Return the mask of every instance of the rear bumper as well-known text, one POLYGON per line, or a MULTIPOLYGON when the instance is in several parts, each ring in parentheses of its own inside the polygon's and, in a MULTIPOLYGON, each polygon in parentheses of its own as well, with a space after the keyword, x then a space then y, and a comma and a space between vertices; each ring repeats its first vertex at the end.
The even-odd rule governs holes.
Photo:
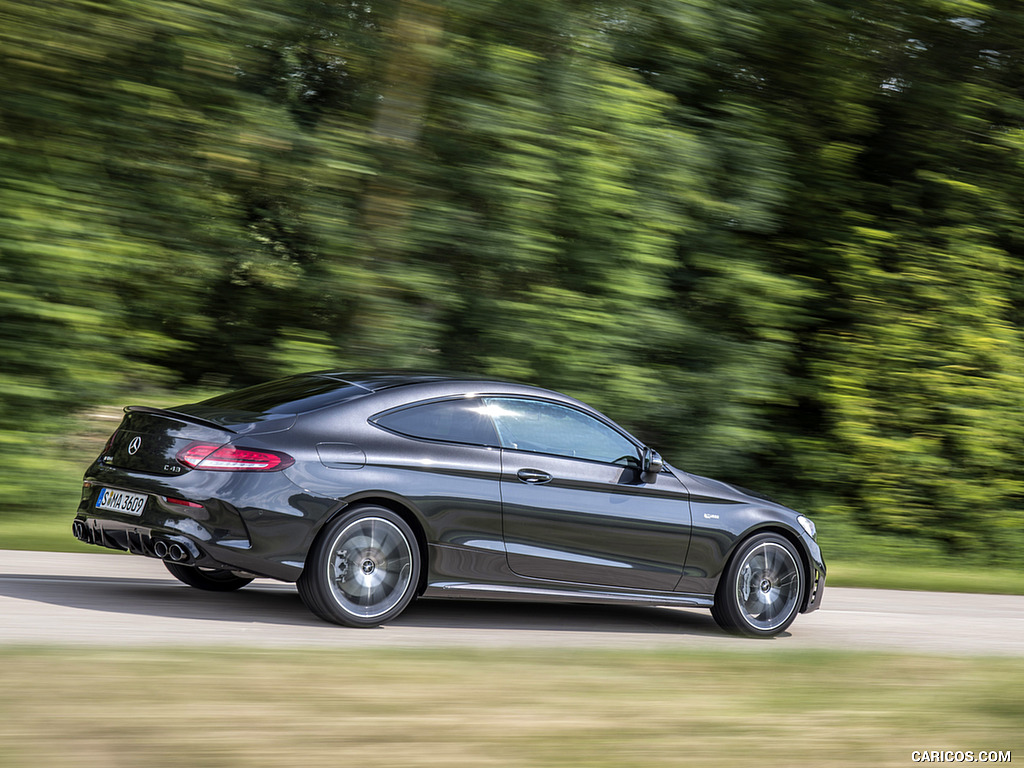
POLYGON ((294 542, 302 540, 312 520, 290 504, 302 494, 279 472, 241 482, 233 473, 191 472, 176 477, 162 477, 110 467, 97 460, 86 474, 72 532, 82 542, 181 564, 240 571, 289 582, 297 581, 304 564, 304 549, 294 542), (97 507, 103 488, 147 496, 140 509, 114 510, 97 507))
POLYGON ((76 539, 86 543, 187 565, 222 568, 226 566, 204 552, 194 541, 184 536, 158 532, 132 524, 78 516, 72 523, 72 532, 76 539))
POLYGON ((252 552, 248 540, 230 540, 218 541, 202 539, 182 533, 174 527, 154 527, 139 521, 116 520, 86 514, 80 511, 72 523, 72 534, 81 542, 185 565, 245 572, 257 576, 289 582, 294 582, 302 572, 301 564, 286 564, 267 559, 252 552))

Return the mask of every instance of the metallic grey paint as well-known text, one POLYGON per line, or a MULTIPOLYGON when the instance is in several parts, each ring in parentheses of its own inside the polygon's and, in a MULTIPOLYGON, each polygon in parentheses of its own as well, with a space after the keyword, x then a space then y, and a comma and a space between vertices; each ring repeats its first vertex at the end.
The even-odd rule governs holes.
POLYGON ((309 385, 310 397, 254 413, 218 405, 218 399, 167 410, 131 406, 107 449, 88 469, 74 529, 79 539, 154 557, 153 544, 159 540, 187 542, 193 565, 240 571, 287 581, 297 581, 319 532, 337 515, 365 502, 393 509, 413 528, 424 560, 420 591, 433 596, 710 606, 729 558, 742 541, 760 531, 775 531, 792 541, 801 557, 808 586, 800 608, 813 611, 820 602, 825 570, 818 544, 803 531, 793 510, 728 485, 665 465, 659 475, 640 471, 646 447, 634 439, 636 464, 612 464, 505 448, 412 438, 372 423, 375 416, 410 404, 489 395, 512 395, 568 405, 627 435, 621 428, 581 402, 552 391, 503 382, 421 375, 319 373, 283 380, 283 392, 295 380, 309 385), (285 454, 295 462, 280 471, 208 471, 186 467, 175 457, 195 440, 285 454), (102 486, 150 495, 139 517, 100 510, 94 506, 102 486), (193 502, 193 507, 165 501, 165 497, 193 502), (128 454, 132 439, 140 450, 128 454))

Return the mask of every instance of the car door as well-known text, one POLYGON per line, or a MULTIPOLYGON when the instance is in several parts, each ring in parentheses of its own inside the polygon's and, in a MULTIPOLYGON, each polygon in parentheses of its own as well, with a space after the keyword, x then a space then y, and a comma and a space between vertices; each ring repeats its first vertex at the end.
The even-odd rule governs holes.
POLYGON ((681 576, 690 536, 690 514, 686 488, 668 472, 645 482, 640 469, 640 446, 613 426, 569 405, 524 397, 488 397, 485 405, 495 424, 502 448, 500 484, 503 532, 509 568, 523 577, 621 588, 672 591, 681 576))

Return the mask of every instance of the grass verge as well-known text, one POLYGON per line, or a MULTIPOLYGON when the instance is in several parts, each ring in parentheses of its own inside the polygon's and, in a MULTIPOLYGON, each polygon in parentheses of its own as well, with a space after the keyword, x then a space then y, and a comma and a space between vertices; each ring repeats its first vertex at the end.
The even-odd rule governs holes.
POLYGON ((837 766, 907 766, 915 749, 992 750, 1024 754, 1023 659, 954 659, 848 653, 716 653, 628 651, 491 651, 359 650, 300 652, 151 650, 59 651, 4 649, 0 651, 0 764, 118 768, 141 765, 231 768, 235 766, 418 766, 645 768, 682 765, 837 766))
POLYGON ((67 514, 62 516, 38 516, 20 515, 7 518, 0 518, 0 549, 31 550, 65 552, 111 552, 115 550, 103 549, 80 542, 74 538, 71 532, 71 524, 75 515, 76 504, 72 504, 67 514))
POLYGON ((873 564, 838 561, 828 563, 827 586, 953 592, 1024 595, 1024 572, 1002 568, 990 568, 963 566, 908 565, 894 562, 873 564))

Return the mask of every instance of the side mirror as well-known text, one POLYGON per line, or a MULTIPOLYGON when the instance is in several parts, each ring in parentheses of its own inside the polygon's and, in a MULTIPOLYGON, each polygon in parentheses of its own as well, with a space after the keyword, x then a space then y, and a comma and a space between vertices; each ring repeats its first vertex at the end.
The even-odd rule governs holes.
POLYGON ((663 460, 659 453, 648 447, 644 449, 642 459, 642 472, 646 475, 656 475, 660 473, 664 466, 663 460))

